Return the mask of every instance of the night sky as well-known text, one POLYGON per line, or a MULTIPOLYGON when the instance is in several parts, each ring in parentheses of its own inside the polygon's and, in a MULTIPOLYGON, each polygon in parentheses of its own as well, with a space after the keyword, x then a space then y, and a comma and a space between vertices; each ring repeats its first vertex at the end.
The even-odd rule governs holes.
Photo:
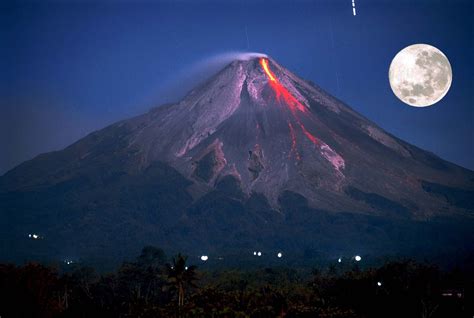
POLYGON ((181 1, 177 2, 101 1, 64 1, 0 2, 0 174, 40 153, 60 149, 91 132, 115 121, 141 113, 164 102, 176 100, 215 69, 195 72, 199 62, 229 51, 248 51, 265 53, 303 78, 313 81, 394 135, 462 166, 474 169, 474 123, 473 102, 474 78, 473 66, 474 10, 471 0, 383 1, 356 0, 357 16, 352 15, 351 0, 311 1, 181 1), (434 106, 422 109, 406 106, 394 96, 389 86, 388 71, 391 60, 400 49, 415 43, 429 43, 445 53, 453 68, 453 83, 446 97, 434 106))

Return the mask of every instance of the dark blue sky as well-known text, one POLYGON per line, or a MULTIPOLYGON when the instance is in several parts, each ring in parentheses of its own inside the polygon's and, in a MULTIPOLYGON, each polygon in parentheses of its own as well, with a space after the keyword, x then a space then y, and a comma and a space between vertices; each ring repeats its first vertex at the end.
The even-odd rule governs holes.
POLYGON ((456 163, 474 170, 474 115, 473 110, 474 70, 473 66, 474 10, 470 0, 428 0, 394 1, 356 0, 358 16, 352 16, 351 0, 311 1, 147 1, 64 1, 0 2, 0 174, 42 152, 60 149, 90 132, 113 122, 145 111, 152 106, 176 99, 188 89, 191 81, 188 76, 182 77, 191 66, 213 55, 230 51, 253 51, 266 53, 297 74, 316 83, 394 135, 456 163), (426 43, 436 46, 448 56, 453 70, 453 84, 445 98, 435 106, 421 109, 410 107, 400 102, 391 92, 387 76, 390 61, 399 50, 413 43, 426 43))

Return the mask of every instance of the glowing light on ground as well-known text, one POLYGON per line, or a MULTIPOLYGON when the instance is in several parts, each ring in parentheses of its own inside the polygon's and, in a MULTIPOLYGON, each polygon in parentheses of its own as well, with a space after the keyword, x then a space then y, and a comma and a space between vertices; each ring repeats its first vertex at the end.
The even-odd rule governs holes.
POLYGON ((383 286, 382 285, 382 284, 379 280, 377 283, 378 288, 379 287, 383 286))
POLYGON ((256 250, 255 252, 254 250, 253 255, 256 256, 257 254, 256 250))
POLYGON ((208 256, 207 255, 203 255, 199 258, 203 261, 207 261, 208 260, 208 256))
POLYGON ((338 260, 338 263, 341 263, 342 261, 342 259, 340 257, 338 260))
POLYGON ((29 235, 28 233, 28 237, 35 240, 41 239, 43 238, 39 235, 34 233, 30 233, 29 235))
POLYGON ((259 251, 257 254, 258 257, 259 255, 259 258, 262 254, 263 253, 259 251))
POLYGON ((355 257, 355 261, 357 261, 357 262, 361 261, 362 257, 361 259, 361 256, 357 255, 355 257))
POLYGON ((281 252, 280 251, 277 255, 278 258, 281 258, 283 256, 281 252))

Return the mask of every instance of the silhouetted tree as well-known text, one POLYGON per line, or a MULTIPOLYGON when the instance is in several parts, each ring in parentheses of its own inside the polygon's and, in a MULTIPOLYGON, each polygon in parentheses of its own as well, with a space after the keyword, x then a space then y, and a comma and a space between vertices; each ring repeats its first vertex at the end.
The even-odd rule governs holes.
POLYGON ((187 257, 179 254, 173 258, 172 263, 167 265, 168 275, 168 282, 177 290, 178 296, 178 307, 182 307, 184 304, 185 291, 188 286, 197 287, 194 283, 197 279, 196 266, 193 265, 189 266, 186 265, 187 257))

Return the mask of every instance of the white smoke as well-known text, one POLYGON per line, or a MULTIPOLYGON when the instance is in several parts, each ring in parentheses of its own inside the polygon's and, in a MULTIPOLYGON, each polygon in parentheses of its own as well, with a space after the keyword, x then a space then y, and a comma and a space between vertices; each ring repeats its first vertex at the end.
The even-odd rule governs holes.
POLYGON ((246 61, 254 58, 265 57, 269 57, 265 54, 256 52, 247 52, 236 51, 232 52, 227 52, 214 55, 203 59, 197 62, 190 67, 185 70, 185 74, 192 74, 194 79, 196 75, 199 76, 203 73, 214 73, 221 69, 225 66, 233 61, 237 60, 246 61))
POLYGON ((204 64, 225 63, 229 63, 235 60, 241 60, 245 61, 254 58, 265 57, 269 57, 265 54, 256 52, 242 52, 236 51, 234 52, 227 52, 211 56, 197 63, 198 64, 204 64))
POLYGON ((159 95, 154 98, 154 105, 166 102, 173 102, 180 99, 189 91, 200 83, 206 80, 232 62, 236 60, 246 61, 253 58, 268 57, 266 54, 255 52, 232 51, 217 54, 203 58, 192 64, 184 67, 173 74, 164 83, 162 82, 160 86, 156 91, 159 95))

